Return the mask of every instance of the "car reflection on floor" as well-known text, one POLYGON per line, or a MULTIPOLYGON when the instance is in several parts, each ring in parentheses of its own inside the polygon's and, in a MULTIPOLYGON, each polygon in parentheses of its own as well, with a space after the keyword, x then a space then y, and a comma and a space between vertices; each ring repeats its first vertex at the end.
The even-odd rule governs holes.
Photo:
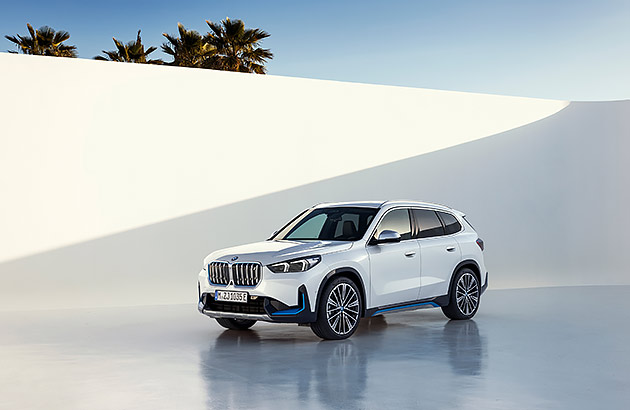
POLYGON ((438 373, 448 371, 461 376, 476 376, 482 373, 486 353, 483 338, 475 321, 424 321, 416 312, 401 314, 388 325, 388 318, 381 316, 363 321, 355 336, 351 339, 342 341, 319 341, 292 336, 291 328, 286 326, 261 326, 245 332, 223 331, 200 356, 201 374, 207 385, 208 408, 236 408, 259 407, 280 400, 288 407, 292 401, 297 406, 307 402, 315 407, 344 408, 365 407, 368 401, 365 390, 370 388, 406 391, 430 388, 433 382, 426 382, 438 373))

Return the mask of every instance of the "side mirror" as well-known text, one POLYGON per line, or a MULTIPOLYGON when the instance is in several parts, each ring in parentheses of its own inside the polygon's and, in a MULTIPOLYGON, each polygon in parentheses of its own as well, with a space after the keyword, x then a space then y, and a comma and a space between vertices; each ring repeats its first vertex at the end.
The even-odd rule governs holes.
POLYGON ((401 241, 401 235, 397 232, 393 230, 383 230, 378 236, 376 239, 376 244, 388 243, 399 242, 401 241))
POLYGON ((270 235, 269 239, 273 238, 279 231, 280 230, 276 230, 270 235))

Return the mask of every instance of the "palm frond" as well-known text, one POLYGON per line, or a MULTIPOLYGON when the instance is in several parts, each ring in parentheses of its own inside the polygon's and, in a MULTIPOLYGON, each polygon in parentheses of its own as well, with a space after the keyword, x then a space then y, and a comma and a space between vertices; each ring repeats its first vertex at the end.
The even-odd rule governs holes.
POLYGON ((62 43, 70 38, 69 32, 63 31, 56 31, 48 26, 43 26, 36 30, 27 22, 27 27, 29 34, 25 36, 18 35, 14 36, 4 36, 10 41, 14 43, 23 54, 39 55, 43 55, 61 57, 77 57, 76 46, 67 45, 62 43))
POLYGON ((14 43, 19 46, 20 45, 20 41, 14 36, 5 35, 4 37, 8 40, 14 43))
POLYGON ((70 34, 68 32, 64 31, 58 31, 54 33, 53 39, 53 43, 56 44, 60 44, 70 38, 70 34))
POLYGON ((216 52, 212 59, 208 65, 215 69, 263 74, 266 72, 264 65, 266 61, 273 58, 273 54, 270 50, 259 47, 260 41, 271 36, 266 32, 258 28, 250 29, 246 28, 243 20, 233 20, 226 18, 219 23, 215 23, 208 20, 205 20, 211 31, 206 34, 204 40, 215 48, 216 52))
POLYGON ((178 32, 179 36, 171 35, 164 33, 163 35, 168 41, 162 44, 162 50, 173 57, 173 61, 167 64, 178 66, 195 67, 206 67, 209 59, 216 52, 214 48, 206 42, 204 38, 196 31, 192 30, 188 30, 180 23, 178 23, 178 32))
POLYGON ((35 31, 32 26, 28 23, 27 24, 27 28, 29 32, 32 39, 35 39, 37 36, 35 31))
POLYGON ((142 43, 141 34, 141 30, 138 30, 136 38, 137 39, 124 43, 113 37, 113 41, 116 47, 116 51, 102 51, 107 57, 96 58, 100 60, 105 59, 103 60, 113 61, 135 63, 163 64, 163 61, 158 59, 147 61, 147 56, 158 48, 154 47, 150 47, 145 51, 144 45, 142 43))

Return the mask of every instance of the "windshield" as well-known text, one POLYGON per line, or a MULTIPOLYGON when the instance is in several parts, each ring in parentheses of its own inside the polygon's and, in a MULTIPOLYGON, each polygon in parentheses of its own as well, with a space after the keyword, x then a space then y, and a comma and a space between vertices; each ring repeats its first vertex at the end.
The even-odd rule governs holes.
POLYGON ((348 207, 331 207, 329 208, 318 208, 307 211, 288 224, 271 239, 276 240, 323 240, 346 241, 355 241, 362 238, 377 212, 378 208, 348 207))

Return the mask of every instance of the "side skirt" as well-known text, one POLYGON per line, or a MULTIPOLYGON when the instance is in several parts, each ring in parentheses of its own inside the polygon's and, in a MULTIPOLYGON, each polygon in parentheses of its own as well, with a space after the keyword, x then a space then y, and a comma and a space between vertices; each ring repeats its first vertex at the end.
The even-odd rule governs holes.
POLYGON ((365 317, 371 317, 376 315, 394 312, 414 310, 420 309, 446 306, 448 303, 448 295, 444 295, 442 296, 407 302, 371 308, 366 310, 365 317))

